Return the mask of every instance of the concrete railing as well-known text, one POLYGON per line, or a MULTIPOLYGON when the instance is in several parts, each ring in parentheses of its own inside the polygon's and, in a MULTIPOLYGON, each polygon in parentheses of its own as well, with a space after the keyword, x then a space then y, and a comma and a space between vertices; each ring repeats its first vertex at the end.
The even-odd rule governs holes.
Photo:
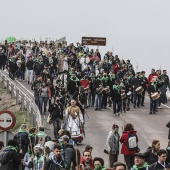
POLYGON ((37 127, 38 125, 38 127, 42 126, 42 122, 41 115, 39 109, 35 103, 32 97, 28 94, 27 89, 23 88, 22 86, 18 84, 10 78, 9 78, 8 74, 4 71, 0 70, 0 80, 2 84, 2 88, 5 89, 6 89, 6 93, 11 95, 11 99, 16 99, 16 104, 19 105, 20 103, 21 107, 21 111, 27 110, 26 111, 26 116, 29 117, 30 122, 32 126, 37 127))

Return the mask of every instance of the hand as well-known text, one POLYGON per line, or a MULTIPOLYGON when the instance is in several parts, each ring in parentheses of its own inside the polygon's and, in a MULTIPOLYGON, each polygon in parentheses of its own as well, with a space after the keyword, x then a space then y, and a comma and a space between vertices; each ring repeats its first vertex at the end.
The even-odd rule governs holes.
POLYGON ((32 161, 34 159, 34 155, 32 153, 31 158, 32 161))
POLYGON ((21 155, 23 152, 21 148, 19 152, 21 155))

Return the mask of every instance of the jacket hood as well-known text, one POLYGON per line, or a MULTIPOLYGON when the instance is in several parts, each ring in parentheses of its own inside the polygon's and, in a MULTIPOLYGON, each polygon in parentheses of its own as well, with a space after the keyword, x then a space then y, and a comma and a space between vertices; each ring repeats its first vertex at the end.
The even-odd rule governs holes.
POLYGON ((64 149, 67 148, 72 148, 73 150, 73 145, 69 143, 65 146, 64 145, 64 149))

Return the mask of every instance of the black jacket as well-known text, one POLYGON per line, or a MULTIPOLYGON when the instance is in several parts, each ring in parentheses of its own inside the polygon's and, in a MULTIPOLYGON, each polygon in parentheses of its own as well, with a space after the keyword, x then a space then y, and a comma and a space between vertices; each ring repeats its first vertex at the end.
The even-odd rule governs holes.
POLYGON ((49 111, 51 116, 51 120, 54 121, 58 118, 61 119, 63 119, 63 105, 59 103, 55 103, 51 104, 48 110, 49 111))
POLYGON ((14 150, 7 148, 0 154, 1 165, 0 170, 19 170, 19 166, 21 162, 22 154, 19 154, 14 150))
POLYGON ((149 165, 153 164, 151 163, 157 162, 158 158, 157 155, 153 154, 152 152, 152 148, 150 147, 146 148, 148 149, 142 154, 144 154, 146 158, 145 160, 148 164, 149 165))
POLYGON ((134 89, 135 89, 140 86, 141 86, 141 79, 138 77, 133 77, 131 83, 133 87, 134 85, 134 89))
POLYGON ((14 141, 15 139, 18 143, 20 148, 19 149, 21 148, 23 152, 23 155, 25 155, 28 149, 28 145, 30 144, 30 139, 29 141, 28 133, 24 132, 18 132, 14 137, 14 141))
POLYGON ((33 64, 34 64, 33 60, 29 60, 29 62, 28 60, 26 66, 28 70, 33 70, 33 64))
POLYGON ((62 168, 67 168, 65 169, 69 170, 68 166, 65 160, 61 158, 61 157, 56 160, 55 158, 54 160, 54 156, 53 158, 46 161, 44 166, 44 170, 60 170, 62 168))
POLYGON ((73 161, 74 153, 73 145, 69 144, 65 145, 67 146, 64 146, 63 152, 64 150, 64 157, 66 161, 67 162, 69 167, 71 167, 71 162, 73 161))

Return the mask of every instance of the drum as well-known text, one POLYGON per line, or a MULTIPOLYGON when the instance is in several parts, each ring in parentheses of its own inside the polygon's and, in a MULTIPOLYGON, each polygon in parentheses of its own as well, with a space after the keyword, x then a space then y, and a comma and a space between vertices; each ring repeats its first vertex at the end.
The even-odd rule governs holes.
POLYGON ((127 98, 130 98, 131 96, 131 92, 130 90, 127 94, 127 98))
POLYGON ((152 100, 157 100, 160 96, 161 95, 157 92, 155 92, 155 93, 151 95, 152 100))
POLYGON ((109 94, 110 92, 110 87, 108 86, 106 86, 104 90, 105 90, 106 94, 109 94))
POLYGON ((138 86, 140 87, 136 88, 136 90, 135 90, 137 94, 140 94, 145 90, 141 87, 143 86, 138 86))
POLYGON ((121 94, 121 99, 124 99, 126 96, 126 94, 124 93, 121 94))

